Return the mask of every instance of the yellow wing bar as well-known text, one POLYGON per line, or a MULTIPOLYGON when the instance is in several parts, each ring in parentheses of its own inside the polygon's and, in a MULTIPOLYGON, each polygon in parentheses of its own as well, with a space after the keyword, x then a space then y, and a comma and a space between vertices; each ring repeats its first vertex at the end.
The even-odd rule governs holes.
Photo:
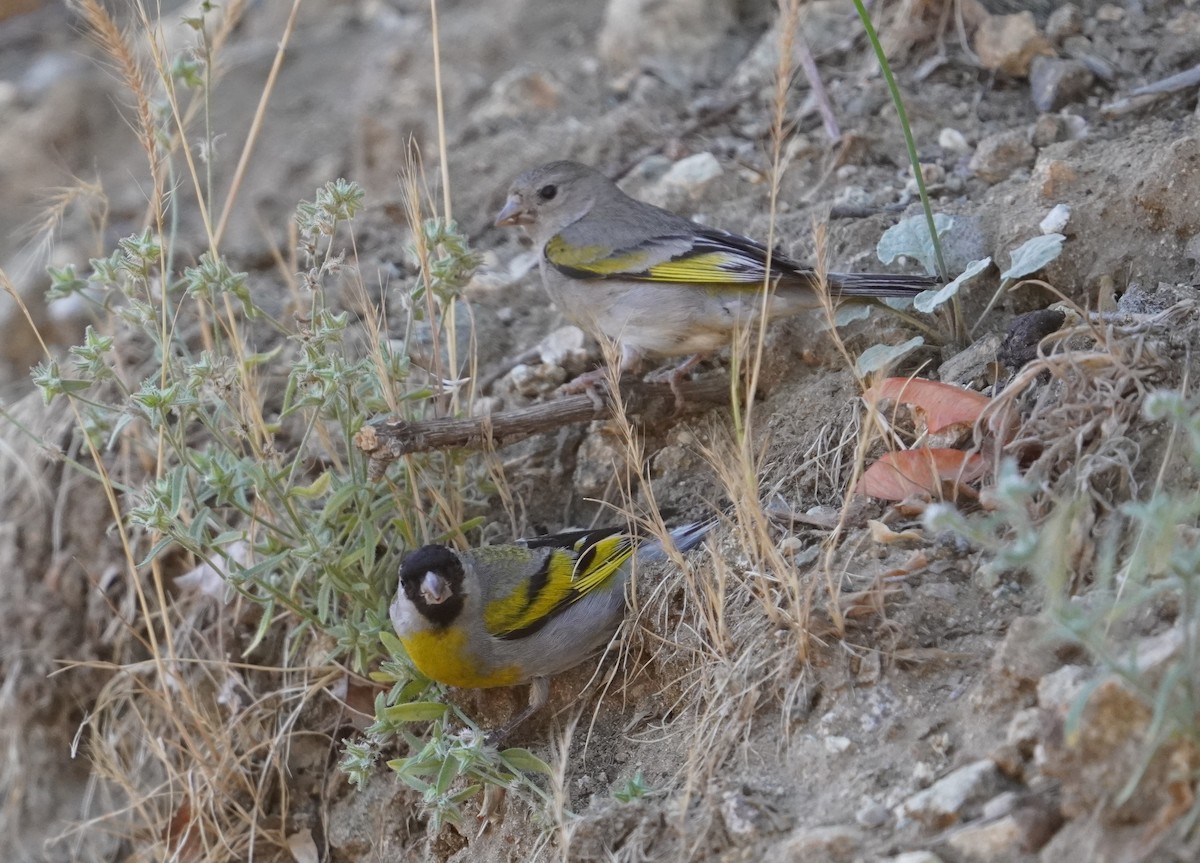
POLYGON ((507 596, 492 601, 484 611, 485 626, 489 633, 499 638, 510 639, 523 637, 537 631, 563 609, 595 590, 606 587, 634 552, 634 541, 629 535, 617 534, 594 541, 592 536, 584 536, 570 549, 556 548, 551 551, 541 569, 507 596))

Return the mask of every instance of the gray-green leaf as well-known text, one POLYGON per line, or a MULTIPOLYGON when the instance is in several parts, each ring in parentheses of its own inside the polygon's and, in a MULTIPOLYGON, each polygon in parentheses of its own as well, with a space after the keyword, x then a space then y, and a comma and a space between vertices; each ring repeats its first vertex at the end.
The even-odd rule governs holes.
POLYGON ((386 719, 392 722, 412 722, 436 720, 442 717, 447 712, 447 707, 444 703, 432 702, 411 702, 388 707, 383 711, 386 719))
MULTIPOLYGON (((903 220, 884 232, 877 245, 877 255, 884 264, 890 263, 901 255, 917 259, 929 274, 937 274, 937 256, 928 228, 928 224, 924 216, 914 216, 903 220)), ((936 232, 939 238, 954 225, 953 217, 939 213, 933 217, 936 232)))
POLYGON ((1041 269, 1060 255, 1065 235, 1054 233, 1035 237, 1026 242, 1011 253, 1012 264, 1001 275, 1001 280, 1016 280, 1041 269))
POLYGON ((509 748, 500 753, 501 758, 508 766, 517 771, 538 772, 548 775, 553 775, 553 769, 545 762, 525 749, 521 748, 509 748))
POLYGON ((913 302, 914 309, 928 314, 957 294, 961 286, 985 270, 991 263, 991 257, 986 258, 970 263, 964 271, 955 279, 940 289, 924 291, 916 296, 913 302))
POLYGON ((874 345, 863 352, 856 362, 856 368, 860 376, 865 376, 880 369, 887 367, 924 343, 923 337, 917 336, 899 345, 874 345))
POLYGON ((870 314, 871 308, 870 304, 858 303, 845 303, 837 307, 834 313, 834 322, 835 326, 840 327, 844 326, 854 321, 864 319, 870 314))

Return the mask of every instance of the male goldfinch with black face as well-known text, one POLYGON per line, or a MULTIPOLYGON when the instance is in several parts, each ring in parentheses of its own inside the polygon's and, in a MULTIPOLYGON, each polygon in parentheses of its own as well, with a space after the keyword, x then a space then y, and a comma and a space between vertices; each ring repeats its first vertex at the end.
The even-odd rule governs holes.
MULTIPOLYGON (((427 545, 408 554, 401 566, 398 590, 389 610, 392 622, 414 665, 430 679, 456 687, 483 688, 530 683, 529 706, 502 728, 488 735, 488 742, 496 744, 547 702, 550 677, 577 665, 609 642, 622 620, 626 603, 625 587, 634 563, 668 559, 661 543, 616 529, 569 532, 531 539, 520 544, 488 546, 461 552, 444 545, 427 545)), ((671 531, 671 539, 681 552, 697 546, 714 522, 684 525, 671 531)))

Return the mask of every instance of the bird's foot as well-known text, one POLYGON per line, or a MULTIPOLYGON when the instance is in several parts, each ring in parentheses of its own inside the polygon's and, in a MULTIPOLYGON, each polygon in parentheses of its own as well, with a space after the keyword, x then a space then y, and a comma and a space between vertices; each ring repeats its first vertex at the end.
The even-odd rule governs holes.
POLYGON ((690 371, 704 359, 709 354, 699 353, 690 357, 685 361, 669 371, 655 376, 658 380, 665 380, 669 385, 675 400, 676 413, 681 413, 686 403, 686 399, 682 391, 682 384, 688 378, 690 371))
POLYGON ((609 372, 607 368, 601 367, 580 375, 560 386, 558 392, 569 395, 586 394, 592 401, 593 405, 598 412, 604 409, 604 401, 601 394, 606 391, 609 381, 609 372))

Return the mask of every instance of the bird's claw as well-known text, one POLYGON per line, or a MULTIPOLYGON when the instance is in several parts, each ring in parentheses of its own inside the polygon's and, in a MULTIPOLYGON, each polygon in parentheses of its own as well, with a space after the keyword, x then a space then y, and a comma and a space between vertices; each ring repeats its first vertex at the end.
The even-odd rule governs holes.
POLYGON ((586 394, 591 400, 596 411, 600 412, 604 409, 605 403, 601 393, 607 391, 608 377, 608 371, 604 368, 598 368, 580 375, 559 387, 559 392, 569 395, 580 394, 586 394))

